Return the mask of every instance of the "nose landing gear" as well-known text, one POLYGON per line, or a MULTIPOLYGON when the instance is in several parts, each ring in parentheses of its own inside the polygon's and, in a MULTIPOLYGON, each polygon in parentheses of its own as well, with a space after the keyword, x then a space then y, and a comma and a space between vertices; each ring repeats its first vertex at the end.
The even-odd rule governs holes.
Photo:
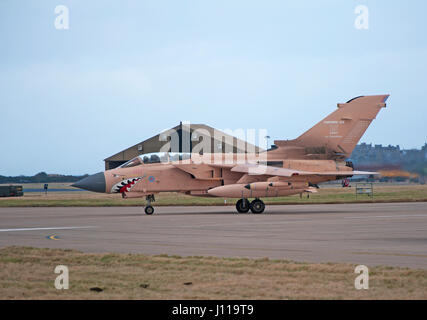
POLYGON ((263 213, 265 209, 265 205, 263 201, 257 198, 250 203, 249 202, 246 198, 243 198, 238 200, 236 204, 236 208, 239 213, 247 213, 250 209, 252 213, 257 214, 263 213))
POLYGON ((154 209, 151 205, 152 200, 154 203, 155 199, 154 194, 151 195, 147 195, 146 198, 146 200, 147 202, 144 210, 147 215, 152 215, 154 213, 154 209))

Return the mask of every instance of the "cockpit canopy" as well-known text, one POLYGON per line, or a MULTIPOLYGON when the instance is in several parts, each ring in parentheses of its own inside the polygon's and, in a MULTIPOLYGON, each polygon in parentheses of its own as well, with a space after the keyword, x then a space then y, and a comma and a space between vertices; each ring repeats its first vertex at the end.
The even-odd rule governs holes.
POLYGON ((136 157, 132 159, 120 166, 120 168, 128 168, 136 166, 142 164, 165 163, 182 160, 186 160, 191 159, 191 153, 185 153, 163 152, 157 152, 155 153, 150 153, 141 155, 136 157))

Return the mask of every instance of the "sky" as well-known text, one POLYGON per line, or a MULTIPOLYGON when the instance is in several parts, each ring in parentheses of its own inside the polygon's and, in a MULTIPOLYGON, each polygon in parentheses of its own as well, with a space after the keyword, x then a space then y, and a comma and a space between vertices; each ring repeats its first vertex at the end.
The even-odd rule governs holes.
POLYGON ((112 1, 54 0, 1 0, 0 9, 0 175, 32 175, 42 171, 50 173, 75 174, 95 173, 104 169, 103 159, 184 121, 206 124, 219 129, 267 129, 271 139, 294 139, 336 109, 336 105, 359 95, 390 94, 387 104, 362 137, 361 142, 398 145, 402 148, 420 148, 427 140, 427 116, 425 96, 427 89, 427 1, 362 0, 290 1, 216 0, 112 1), (68 7, 69 29, 57 29, 55 9, 59 4, 68 7), (360 4, 369 9, 368 29, 356 29, 355 22, 359 15, 355 10, 360 4))

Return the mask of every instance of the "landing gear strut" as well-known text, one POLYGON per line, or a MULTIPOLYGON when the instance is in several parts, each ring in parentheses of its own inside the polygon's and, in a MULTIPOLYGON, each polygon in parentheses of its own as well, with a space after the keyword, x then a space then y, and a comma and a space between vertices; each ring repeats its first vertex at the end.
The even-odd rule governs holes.
POLYGON ((151 205, 152 200, 154 203, 155 199, 155 198, 153 194, 150 195, 147 195, 146 198, 147 203, 144 210, 147 215, 152 215, 154 213, 154 209, 151 205))
POLYGON ((238 200, 236 204, 236 208, 239 213, 246 213, 248 212, 250 208, 250 204, 248 200, 245 198, 241 198, 243 199, 238 200))
POLYGON ((263 201, 259 199, 254 199, 250 204, 250 209, 254 214, 258 214, 262 213, 265 209, 265 205, 263 201))

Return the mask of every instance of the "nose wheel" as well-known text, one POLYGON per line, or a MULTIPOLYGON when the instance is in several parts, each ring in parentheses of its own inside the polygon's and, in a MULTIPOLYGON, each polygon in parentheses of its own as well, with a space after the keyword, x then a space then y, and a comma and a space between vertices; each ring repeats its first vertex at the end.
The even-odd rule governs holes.
POLYGON ((144 210, 147 215, 152 215, 154 213, 154 209, 151 205, 152 200, 154 203, 155 199, 154 195, 148 195, 147 194, 146 199, 147 202, 144 210))
POLYGON ((147 215, 152 215, 154 212, 154 208, 150 205, 148 206, 146 206, 144 210, 147 215))

